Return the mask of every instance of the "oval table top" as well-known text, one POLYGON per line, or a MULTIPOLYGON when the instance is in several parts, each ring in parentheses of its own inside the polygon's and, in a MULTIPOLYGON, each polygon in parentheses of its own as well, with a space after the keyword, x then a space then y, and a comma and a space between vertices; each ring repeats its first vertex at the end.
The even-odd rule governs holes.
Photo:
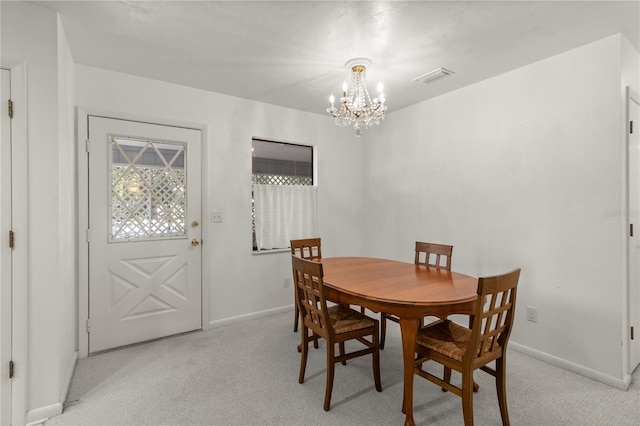
POLYGON ((477 296, 477 278, 446 270, 410 263, 385 259, 361 257, 335 257, 322 259, 325 285, 331 287, 340 292, 385 304, 430 307, 458 304, 473 301, 477 296))

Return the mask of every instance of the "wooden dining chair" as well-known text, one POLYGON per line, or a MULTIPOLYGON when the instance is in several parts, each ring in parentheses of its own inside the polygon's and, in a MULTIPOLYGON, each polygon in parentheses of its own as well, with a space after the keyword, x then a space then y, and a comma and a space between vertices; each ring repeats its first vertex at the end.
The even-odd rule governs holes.
POLYGON ((326 340, 327 360, 327 369, 324 405, 324 410, 329 411, 334 378, 335 364, 340 362, 344 364, 347 360, 365 355, 372 354, 373 373, 376 391, 381 392, 379 345, 379 322, 345 305, 334 305, 328 308, 323 279, 323 268, 321 263, 303 259, 292 255, 292 265, 301 317, 301 330, 302 350, 299 377, 299 384, 304 382, 310 336, 309 329, 314 334, 326 340), (356 340, 364 344, 365 348, 346 354, 344 343, 349 340, 356 340), (335 355, 335 344, 339 344, 339 356, 335 355), (370 335, 369 341, 365 338, 370 335))
POLYGON ((482 278, 478 280, 477 300, 475 304, 474 319, 470 328, 459 325, 447 319, 430 324, 419 330, 416 342, 417 355, 414 366, 414 373, 440 386, 444 392, 451 391, 462 398, 464 422, 466 426, 473 425, 473 390, 474 386, 473 375, 474 370, 480 369, 495 377, 498 400, 503 425, 509 425, 506 395, 506 361, 507 347, 514 320, 514 313, 516 302, 516 292, 521 269, 516 269, 503 275, 482 278), (445 369, 443 380, 423 370, 422 365, 430 359, 443 365, 445 369), (452 369, 461 373, 462 378, 461 387, 456 387, 450 383, 452 369), (495 369, 487 365, 495 360, 495 369))
MULTIPOLYGON (((422 265, 439 269, 451 270, 451 262, 453 246, 447 245, 424 242, 415 242, 415 250, 414 263, 417 265, 422 265)), ((399 318, 393 315, 382 312, 381 315, 381 332, 380 345, 381 349, 384 349, 386 338, 386 323, 388 319, 399 324, 399 318)))
POLYGON ((414 263, 417 265, 423 265, 451 271, 451 262, 453 247, 452 245, 448 245, 424 242, 415 242, 415 250, 414 263))
MULTIPOLYGON (((291 254, 304 259, 313 260, 318 260, 322 258, 321 247, 321 238, 308 238, 304 239, 290 240, 291 254)), ((297 297, 295 296, 296 286, 294 286, 294 308, 295 312, 294 325, 294 332, 297 332, 300 317, 299 308, 297 304, 297 297)))

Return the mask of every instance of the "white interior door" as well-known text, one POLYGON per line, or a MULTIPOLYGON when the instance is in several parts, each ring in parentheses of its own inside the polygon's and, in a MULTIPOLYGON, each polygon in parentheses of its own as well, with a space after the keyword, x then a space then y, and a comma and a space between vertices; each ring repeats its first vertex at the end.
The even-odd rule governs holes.
POLYGON ((1 368, 0 387, 0 424, 5 425, 11 424, 11 381, 9 377, 9 364, 12 353, 12 274, 11 249, 8 244, 10 231, 12 226, 11 215, 11 125, 8 110, 8 101, 10 97, 10 71, 1 69, 1 83, 0 98, 1 106, 0 135, 0 232, 1 236, 0 245, 0 364, 1 368))
POLYGON ((93 116, 89 116, 89 321, 88 325, 90 353, 202 328, 201 287, 201 132, 197 130, 93 116))
POLYGON ((640 363, 640 104, 640 100, 637 94, 633 94, 627 89, 629 116, 628 124, 629 140, 629 185, 630 223, 634 228, 629 240, 630 253, 629 266, 629 324, 633 329, 633 335, 630 339, 629 352, 630 371, 634 370, 640 363))

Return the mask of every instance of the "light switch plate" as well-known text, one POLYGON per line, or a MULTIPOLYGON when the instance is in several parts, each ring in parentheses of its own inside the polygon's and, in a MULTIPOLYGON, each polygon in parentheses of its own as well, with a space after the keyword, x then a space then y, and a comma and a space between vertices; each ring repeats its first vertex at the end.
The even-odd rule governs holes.
POLYGON ((222 212, 218 211, 212 211, 211 214, 211 222, 214 223, 222 223, 223 221, 223 216, 222 212))

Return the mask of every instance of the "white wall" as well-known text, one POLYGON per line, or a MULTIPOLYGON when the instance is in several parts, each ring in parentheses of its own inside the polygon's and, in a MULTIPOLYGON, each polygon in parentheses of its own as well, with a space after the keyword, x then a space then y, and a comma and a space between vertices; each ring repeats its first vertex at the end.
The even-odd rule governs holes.
POLYGON ((203 278, 210 286, 210 316, 204 324, 293 304, 293 288, 283 288, 282 279, 290 276, 290 256, 286 253, 252 255, 251 213, 251 140, 253 136, 273 140, 317 146, 317 168, 319 191, 319 234, 323 239, 323 254, 330 256, 360 252, 362 191, 362 178, 358 172, 362 167, 362 141, 355 138, 350 131, 336 127, 328 117, 264 104, 205 91, 84 66, 78 64, 75 69, 75 85, 76 104, 80 107, 147 117, 154 121, 170 120, 205 126, 207 138, 204 148, 203 215, 203 278), (223 211, 224 223, 208 223, 209 211, 223 211))
POLYGON ((623 140, 621 114, 621 36, 614 36, 530 65, 391 114, 385 127, 372 135, 364 180, 366 184, 365 254, 411 260, 414 240, 454 244, 453 269, 477 276, 504 273, 516 267, 522 267, 516 323, 512 341, 618 381, 623 378, 621 310, 624 285, 625 251, 624 218, 608 212, 624 209, 623 140), (526 306, 538 308, 538 324, 525 321, 526 306))

